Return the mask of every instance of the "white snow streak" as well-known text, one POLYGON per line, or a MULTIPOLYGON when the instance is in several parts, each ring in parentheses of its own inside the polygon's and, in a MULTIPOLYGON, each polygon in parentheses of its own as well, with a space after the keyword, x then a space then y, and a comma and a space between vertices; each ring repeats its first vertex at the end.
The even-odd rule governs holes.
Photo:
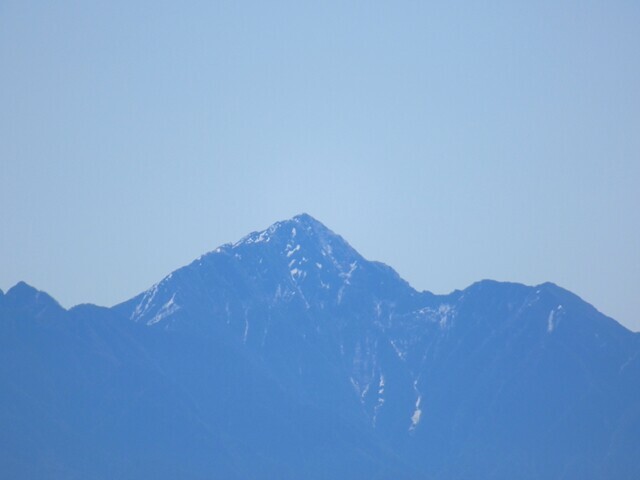
POLYGON ((147 323, 148 326, 155 324, 180 309, 180 307, 175 301, 175 292, 167 303, 165 303, 157 314, 150 320, 147 323))
POLYGON ((420 421, 422 412, 421 405, 422 396, 418 388, 418 380, 416 379, 413 383, 413 388, 417 395, 417 399, 415 404, 415 408, 414 412, 411 417, 411 424, 408 430, 411 432, 415 430, 420 421))
POLYGON ((415 429, 420 421, 421 417, 422 411, 420 408, 421 400, 422 396, 419 396, 416 402, 415 406, 415 410, 411 418, 412 423, 410 427, 410 431, 416 430, 415 429))
POLYGON ((287 249, 287 257, 291 257, 294 253, 300 250, 300 245, 296 245, 293 249, 287 249))
POLYGON ((243 343, 247 344, 246 343, 248 337, 249 329, 249 324, 248 319, 245 314, 245 327, 243 337, 243 343))
POLYGON ((563 306, 559 304, 556 308, 551 310, 548 316, 547 323, 547 331, 548 333, 552 333, 554 331, 558 324, 559 319, 557 315, 556 314, 560 312, 563 308, 563 306))

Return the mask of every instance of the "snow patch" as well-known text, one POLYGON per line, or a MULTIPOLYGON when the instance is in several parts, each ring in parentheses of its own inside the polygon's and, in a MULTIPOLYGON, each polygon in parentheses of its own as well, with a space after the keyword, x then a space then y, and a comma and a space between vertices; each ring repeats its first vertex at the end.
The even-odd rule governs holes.
POLYGON ((411 424, 409 428, 410 432, 414 430, 420 422, 422 411, 421 406, 422 396, 417 386, 419 380, 415 379, 413 383, 413 388, 417 395, 417 399, 415 404, 415 408, 414 412, 411 417, 411 424))
POLYGON ((365 402, 365 398, 368 392, 370 386, 368 384, 364 385, 364 386, 360 384, 360 382, 353 377, 350 377, 350 381, 360 399, 360 401, 363 405, 365 402))
POLYGON ((427 320, 438 324, 441 329, 449 328, 456 315, 456 310, 451 304, 441 304, 436 308, 424 307, 418 311, 420 315, 425 316, 427 320))
POLYGON ((232 245, 232 248, 236 248, 242 245, 247 245, 261 243, 263 242, 268 243, 271 239, 271 234, 273 234, 277 228, 279 224, 275 224, 268 229, 260 232, 253 232, 247 235, 232 245))
POLYGON ((374 427, 375 427, 377 420, 378 413, 380 409, 384 404, 385 400, 383 396, 384 394, 384 389, 385 381, 384 376, 381 372, 378 387, 378 399, 376 404, 373 410, 373 417, 372 422, 374 427))
POLYGON ((411 425, 409 429, 411 431, 415 430, 415 429, 419 423, 421 418, 422 411, 420 407, 422 397, 418 396, 415 406, 415 409, 413 414, 411 418, 411 425))
POLYGON ((342 302, 345 286, 344 285, 340 287, 340 288, 337 295, 337 303, 340 305, 342 302))
POLYGON ((344 280, 345 285, 346 284, 350 284, 350 280, 354 271, 356 270, 358 266, 357 261, 355 261, 350 264, 350 268, 348 272, 344 272, 340 273, 340 278, 341 276, 344 280))
POLYGON ((562 305, 558 305, 555 309, 552 309, 549 313, 547 320, 547 333, 552 333, 557 327, 559 320, 557 313, 564 309, 562 305))
POLYGON ((249 329, 249 324, 247 316, 245 314, 245 327, 243 335, 243 342, 245 345, 248 337, 249 329))
POLYGON ((306 272, 297 268, 294 268, 290 270, 290 274, 293 280, 296 280, 304 278, 306 276, 306 272))
POLYGON ((439 306, 438 312, 440 316, 439 327, 443 329, 449 326, 450 322, 454 315, 454 311, 450 304, 443 304, 439 306))
POLYGON ((407 352, 400 347, 399 342, 395 340, 391 340, 390 342, 396 353, 399 358, 404 361, 406 359, 407 353, 407 352))
POLYGON ((269 237, 268 231, 264 230, 266 231, 261 232, 256 236, 252 238, 248 239, 247 243, 257 243, 268 242, 270 239, 270 235, 269 237))
POLYGON ((173 313, 180 309, 180 307, 175 301, 175 292, 169 301, 165 303, 157 314, 151 319, 147 323, 148 326, 154 325, 173 313))

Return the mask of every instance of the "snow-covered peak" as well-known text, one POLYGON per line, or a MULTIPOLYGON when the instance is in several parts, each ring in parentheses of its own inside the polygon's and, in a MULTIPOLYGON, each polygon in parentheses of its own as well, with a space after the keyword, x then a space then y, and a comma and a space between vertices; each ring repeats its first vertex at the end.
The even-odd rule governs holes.
POLYGON ((300 301, 308 308, 324 309, 356 301, 357 292, 367 292, 368 297, 382 299, 397 295, 404 297, 412 295, 416 292, 389 267, 365 259, 344 239, 308 214, 300 214, 290 219, 277 222, 263 230, 250 233, 237 242, 223 245, 197 259, 187 266, 177 270, 143 293, 118 307, 129 318, 149 324, 165 323, 194 310, 212 312, 219 308, 223 309, 222 316, 226 318, 226 305, 241 301, 245 308, 257 299, 273 308, 277 305, 300 301))
POLYGON ((231 254, 238 259, 252 258, 254 261, 266 258, 274 259, 279 257, 288 264, 291 270, 297 267, 301 271, 300 264, 314 265, 317 269, 334 270, 340 273, 347 272, 352 269, 352 264, 367 261, 339 235, 332 231, 319 221, 308 214, 304 213, 287 220, 276 222, 264 230, 251 233, 235 243, 218 248, 213 253, 231 254))
POLYGON ((331 275, 340 278, 345 275, 350 276, 357 265, 365 263, 365 259, 342 238, 310 215, 304 213, 287 220, 276 222, 264 230, 253 232, 233 244, 221 247, 213 252, 231 256, 239 261, 257 264, 272 265, 280 263, 285 266, 295 284, 306 278, 315 278, 318 284, 325 283, 331 275))
POLYGON ((264 230, 252 232, 241 239, 232 245, 233 249, 239 247, 246 245, 271 242, 275 239, 280 241, 294 238, 301 232, 304 236, 321 238, 332 237, 340 238, 319 221, 306 213, 302 213, 288 220, 280 221, 273 224, 264 230))
POLYGON ((288 222, 297 224, 298 225, 305 230, 310 232, 314 232, 317 234, 335 234, 330 230, 321 222, 316 219, 307 213, 303 213, 295 216, 290 220, 288 222))

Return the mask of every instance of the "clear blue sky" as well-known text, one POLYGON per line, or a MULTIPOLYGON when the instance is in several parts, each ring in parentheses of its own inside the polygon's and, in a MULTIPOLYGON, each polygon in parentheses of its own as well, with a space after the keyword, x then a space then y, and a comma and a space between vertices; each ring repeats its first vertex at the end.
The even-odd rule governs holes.
POLYGON ((162 2, 2 1, 0 8, 0 289, 24 280, 52 294, 66 307, 82 302, 110 305, 127 299, 200 254, 305 210, 339 233, 365 256, 390 264, 416 288, 445 293, 486 277, 535 284, 550 280, 569 289, 634 330, 640 330, 640 3, 636 1, 444 2, 405 1, 383 2, 162 2))

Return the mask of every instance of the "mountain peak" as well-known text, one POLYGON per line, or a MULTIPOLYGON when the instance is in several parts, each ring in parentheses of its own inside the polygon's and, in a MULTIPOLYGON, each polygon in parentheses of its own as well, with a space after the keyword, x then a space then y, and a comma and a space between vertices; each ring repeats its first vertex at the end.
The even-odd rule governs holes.
POLYGON ((335 233, 326 226, 321 222, 310 215, 306 213, 302 213, 293 217, 292 219, 283 223, 293 224, 298 226, 303 230, 309 233, 319 235, 329 235, 334 237, 341 238, 340 236, 335 233))
POLYGON ((279 242, 283 241, 288 242, 295 238, 300 233, 305 237, 309 238, 314 237, 319 240, 326 242, 329 238, 338 239, 346 243, 341 237, 333 232, 322 223, 307 213, 301 213, 287 220, 279 221, 274 223, 264 230, 252 232, 241 239, 232 245, 234 248, 249 244, 262 243, 268 243, 277 238, 279 242))
POLYGON ((327 229, 327 227, 321 222, 308 214, 303 212, 303 213, 294 216, 289 222, 294 222, 303 225, 307 227, 327 229))
POLYGON ((64 310, 58 303, 58 302, 45 292, 39 290, 23 281, 21 281, 9 289, 3 297, 6 304, 16 308, 25 308, 30 310, 42 312, 46 310, 64 310))
POLYGON ((299 222, 322 223, 309 214, 305 212, 303 212, 294 216, 293 216, 291 220, 298 222, 299 222))
POLYGON ((23 281, 20 281, 17 283, 7 291, 7 296, 14 298, 24 298, 36 296, 40 292, 34 287, 30 285, 23 281))
POLYGON ((208 315, 223 308, 217 317, 228 318, 235 302, 238 309, 256 309, 248 306, 256 298, 273 310, 298 302, 306 309, 316 307, 320 310, 339 308, 357 298, 357 292, 364 292, 380 301, 390 298, 391 292, 404 298, 413 296, 416 292, 391 268, 380 263, 366 260, 342 237, 308 214, 303 213, 286 220, 276 222, 264 230, 252 232, 235 243, 223 245, 197 259, 189 265, 175 271, 145 292, 118 307, 126 317, 152 325, 162 320, 166 324, 189 310, 207 310, 208 315))

